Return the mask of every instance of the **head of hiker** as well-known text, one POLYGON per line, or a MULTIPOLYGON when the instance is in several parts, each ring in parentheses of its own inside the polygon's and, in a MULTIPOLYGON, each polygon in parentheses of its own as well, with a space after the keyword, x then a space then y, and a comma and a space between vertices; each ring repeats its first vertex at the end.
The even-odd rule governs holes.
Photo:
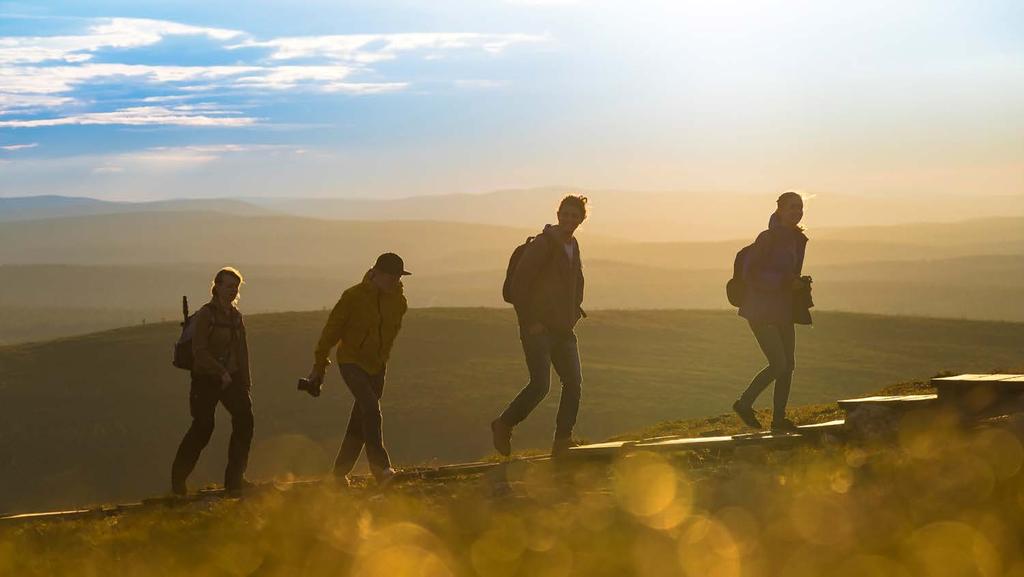
POLYGON ((384 253, 379 256, 370 272, 370 282, 374 284, 378 289, 384 292, 394 292, 398 291, 401 285, 401 277, 412 274, 404 269, 404 260, 396 254, 392 253, 384 253))
POLYGON ((214 300, 224 305, 237 305, 238 301, 240 285, 244 282, 241 273, 236 269, 232 267, 225 267, 219 271, 215 276, 211 288, 211 293, 214 300))
POLYGON ((583 196, 570 195, 563 198, 559 206, 557 214, 559 229, 568 236, 571 236, 580 225, 586 219, 587 213, 586 207, 587 203, 587 198, 583 196))
POLYGON ((797 228, 803 216, 803 199, 798 193, 790 191, 782 194, 777 200, 777 208, 772 219, 777 221, 778 225, 788 228, 797 228))

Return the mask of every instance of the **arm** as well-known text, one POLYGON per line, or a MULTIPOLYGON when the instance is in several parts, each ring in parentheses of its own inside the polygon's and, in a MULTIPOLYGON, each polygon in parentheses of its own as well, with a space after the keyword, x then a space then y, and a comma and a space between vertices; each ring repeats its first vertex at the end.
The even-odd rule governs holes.
POLYGON ((541 234, 527 245, 513 273, 510 285, 512 300, 521 327, 528 328, 534 325, 538 321, 532 317, 529 305, 529 298, 533 283, 548 258, 550 250, 549 241, 541 234))
POLYGON ((580 260, 580 266, 577 271, 577 284, 576 305, 583 317, 587 316, 582 309, 582 305, 584 298, 584 290, 585 280, 582 268, 582 260, 577 244, 577 253, 580 260))
POLYGON ((213 322, 213 315, 209 308, 204 306, 197 313, 195 330, 192 340, 192 345, 194 360, 194 371, 202 373, 210 373, 220 375, 226 374, 226 368, 219 363, 209 349, 209 338, 213 322))
POLYGON ((251 388, 251 377, 249 349, 244 321, 239 313, 239 334, 238 334, 240 349, 240 355, 239 362, 242 375, 242 385, 246 388, 251 388))
POLYGON ((329 363, 329 354, 331 350, 340 340, 351 314, 351 296, 346 292, 341 297, 332 310, 318 340, 314 353, 314 369, 322 372, 329 363))

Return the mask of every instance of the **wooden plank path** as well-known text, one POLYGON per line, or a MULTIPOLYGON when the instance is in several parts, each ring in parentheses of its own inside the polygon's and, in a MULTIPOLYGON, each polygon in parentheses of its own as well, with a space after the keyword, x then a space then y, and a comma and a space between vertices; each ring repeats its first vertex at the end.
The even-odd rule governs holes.
MULTIPOLYGON (((863 407, 877 407, 902 411, 946 405, 953 406, 973 417, 982 417, 997 411, 1017 412, 1024 411, 1024 374, 965 374, 932 379, 931 383, 937 390, 936 394, 877 396, 841 400, 836 403, 850 415, 863 407)), ((572 447, 564 458, 567 462, 608 459, 635 451, 650 451, 667 453, 752 447, 768 449, 783 448, 803 443, 814 442, 826 436, 842 437, 847 431, 847 420, 840 419, 827 422, 799 426, 795 433, 775 433, 764 431, 730 435, 719 435, 687 438, 670 436, 624 441, 613 441, 572 447)), ((0 517, 0 522, 8 523, 76 519, 93 516, 117 515, 131 510, 157 505, 174 506, 224 497, 224 490, 204 490, 187 497, 164 497, 148 499, 141 502, 87 509, 15 514, 0 517)), ((530 463, 550 461, 550 456, 540 455, 510 459, 403 469, 398 472, 397 480, 433 480, 482 474, 517 463, 530 463)), ((317 486, 330 481, 309 480, 284 483, 265 483, 254 486, 255 491, 273 489, 277 490, 317 486)))

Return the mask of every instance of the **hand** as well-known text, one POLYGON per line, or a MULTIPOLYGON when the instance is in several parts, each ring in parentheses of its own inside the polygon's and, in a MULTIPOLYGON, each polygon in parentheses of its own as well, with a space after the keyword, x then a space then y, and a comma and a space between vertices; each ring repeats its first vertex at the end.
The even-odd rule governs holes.
POLYGON ((536 335, 543 334, 546 330, 543 324, 539 323, 540 322, 535 322, 530 326, 528 330, 528 334, 532 335, 536 335))
POLYGON ((314 365, 309 374, 307 378, 312 382, 322 381, 325 375, 325 371, 326 367, 319 367, 314 365))
POLYGON ((792 287, 791 287, 793 291, 798 291, 806 289, 808 285, 806 281, 801 278, 795 278, 792 283, 792 287))
POLYGON ((226 388, 231 385, 232 381, 231 375, 227 371, 223 371, 221 375, 221 384, 222 388, 226 388))

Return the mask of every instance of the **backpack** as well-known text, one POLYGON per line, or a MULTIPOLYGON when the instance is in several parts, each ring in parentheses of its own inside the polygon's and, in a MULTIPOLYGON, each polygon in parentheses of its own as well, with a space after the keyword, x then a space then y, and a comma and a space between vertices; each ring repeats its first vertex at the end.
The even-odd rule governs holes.
POLYGON ((527 237, 525 241, 514 249, 509 259, 502 290, 503 300, 508 303, 512 304, 511 285, 512 277, 518 265, 520 260, 528 245, 540 237, 540 235, 527 237))
MULTIPOLYGON (((191 371, 194 366, 194 357, 192 347, 192 341, 198 320, 198 312, 189 315, 187 296, 182 296, 182 305, 183 320, 180 324, 182 330, 178 340, 175 344, 172 361, 173 366, 185 370, 191 371)), ((230 354, 231 346, 236 338, 236 326, 233 320, 226 324, 214 321, 210 326, 211 333, 214 328, 227 326, 231 328, 231 337, 227 354, 230 354)), ((220 360, 226 363, 226 357, 220 360)))
POLYGON ((192 339, 195 329, 197 317, 195 313, 189 315, 187 296, 182 296, 182 305, 183 321, 179 324, 182 328, 181 333, 174 347, 172 362, 173 366, 185 370, 192 370, 194 363, 194 358, 192 350, 192 339))
POLYGON ((745 281, 743 279, 743 271, 746 260, 755 245, 751 244, 744 247, 737 252, 734 260, 733 269, 733 276, 726 282, 726 295, 729 303, 736 307, 741 307, 745 299, 747 289, 745 281))

